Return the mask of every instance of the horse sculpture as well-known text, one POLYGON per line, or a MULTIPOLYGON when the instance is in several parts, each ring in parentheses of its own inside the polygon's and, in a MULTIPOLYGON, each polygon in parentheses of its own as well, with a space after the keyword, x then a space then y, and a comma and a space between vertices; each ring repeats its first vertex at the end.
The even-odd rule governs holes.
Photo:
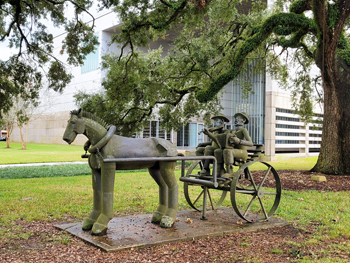
POLYGON ((162 227, 169 228, 174 224, 178 207, 178 187, 174 172, 176 161, 150 161, 128 162, 104 163, 102 158, 123 158, 146 157, 158 157, 177 156, 177 151, 175 146, 170 142, 163 139, 155 138, 130 138, 119 136, 114 133, 117 127, 106 125, 106 123, 92 114, 79 110, 71 111, 71 115, 63 137, 63 140, 70 144, 75 140, 77 134, 83 134, 90 140, 85 144, 84 149, 90 151, 89 162, 92 173, 93 199, 93 208, 89 216, 84 219, 82 228, 87 231, 90 230, 92 235, 104 235, 107 231, 107 225, 113 216, 113 193, 115 177, 115 170, 126 170, 147 168, 150 174, 159 186, 159 205, 152 217, 152 222, 158 224, 162 227))

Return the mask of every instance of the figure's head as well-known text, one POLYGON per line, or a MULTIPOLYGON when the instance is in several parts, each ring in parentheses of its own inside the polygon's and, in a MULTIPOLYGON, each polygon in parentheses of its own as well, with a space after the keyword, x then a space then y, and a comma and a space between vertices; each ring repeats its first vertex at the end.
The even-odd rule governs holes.
POLYGON ((243 112, 239 113, 236 113, 234 116, 235 120, 234 122, 235 126, 241 126, 245 124, 248 124, 249 122, 249 117, 247 113, 243 112))
POLYGON ((214 122, 214 126, 216 127, 221 126, 223 126, 225 122, 229 122, 229 119, 224 116, 223 114, 219 114, 219 115, 214 116, 211 118, 214 122))
POLYGON ((80 109, 78 110, 71 111, 71 117, 68 121, 68 123, 65 132, 63 136, 63 140, 70 144, 74 141, 78 133, 79 134, 83 134, 85 130, 85 124, 82 118, 82 110, 80 109))

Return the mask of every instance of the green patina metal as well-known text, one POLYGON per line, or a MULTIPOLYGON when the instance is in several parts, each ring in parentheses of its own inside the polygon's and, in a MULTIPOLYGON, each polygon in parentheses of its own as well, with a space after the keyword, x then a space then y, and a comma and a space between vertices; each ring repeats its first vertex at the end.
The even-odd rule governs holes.
MULTIPOLYGON (((242 112, 234 115, 235 119, 235 128, 230 131, 226 130, 219 130, 219 132, 214 134, 207 130, 202 131, 212 139, 211 145, 207 145, 208 149, 214 149, 210 154, 215 156, 217 163, 217 170, 214 166, 212 173, 210 172, 208 160, 195 161, 189 168, 186 175, 181 176, 180 181, 184 181, 184 192, 186 200, 191 207, 196 210, 202 212, 202 219, 206 219, 206 212, 207 206, 214 210, 220 207, 224 201, 228 191, 230 193, 231 203, 237 215, 248 222, 252 222, 266 220, 270 218, 278 208, 281 197, 281 183, 277 172, 272 166, 264 162, 259 162, 258 159, 262 151, 263 145, 253 144, 248 132, 242 125, 249 123, 249 117, 246 113, 242 112), (263 165, 267 169, 257 175, 251 172, 251 166, 257 164, 263 165), (234 171, 233 166, 238 166, 238 170, 234 171), (253 206, 258 202, 258 206, 253 206)), ((198 145, 196 153, 199 157, 203 155, 202 150, 203 144, 198 145)), ((210 151, 206 151, 204 155, 208 155, 210 151)), ((221 126, 215 126, 216 131, 221 126)))
POLYGON ((129 138, 116 135, 114 126, 109 126, 104 122, 91 114, 78 110, 71 112, 71 117, 68 122, 63 138, 63 140, 70 144, 75 140, 77 134, 84 134, 89 140, 84 146, 85 151, 90 151, 89 162, 92 173, 93 199, 93 209, 87 218, 85 218, 83 224, 83 230, 91 230, 92 235, 102 235, 106 234, 108 222, 113 218, 113 193, 115 177, 115 170, 120 170, 141 169, 148 168, 150 174, 159 186, 159 206, 153 214, 152 222, 166 228, 172 227, 175 221, 178 208, 178 187, 174 172, 176 160, 166 161, 149 160, 154 157, 172 157, 177 156, 177 151, 175 146, 171 143, 163 139, 153 138, 142 139, 138 138, 129 138), (107 159, 119 158, 127 160, 136 157, 147 159, 136 162, 121 161, 115 162, 103 162, 107 159))
POLYGON ((72 143, 78 134, 84 134, 90 140, 84 144, 84 150, 89 152, 89 163, 92 173, 93 199, 93 208, 90 214, 84 220, 82 226, 83 230, 91 230, 91 235, 105 235, 108 229, 107 225, 113 216, 113 194, 115 175, 115 170, 141 169, 148 168, 150 174, 159 186, 159 206, 153 214, 151 221, 165 228, 173 227, 178 209, 178 187, 174 172, 176 161, 182 159, 182 165, 180 181, 184 181, 184 194, 189 205, 197 211, 202 211, 202 219, 206 219, 207 203, 215 211, 224 201, 228 191, 231 195, 231 203, 237 215, 248 222, 255 222, 269 219, 277 209, 281 198, 281 184, 278 174, 272 166, 266 163, 257 161, 262 151, 263 145, 252 144, 248 131, 242 125, 249 123, 249 116, 243 112, 235 114, 235 128, 230 131, 223 128, 224 121, 229 121, 224 115, 217 115, 212 118, 216 124, 214 128, 202 130, 213 140, 207 145, 198 145, 197 156, 179 157, 176 148, 173 144, 165 140, 154 138, 143 139, 122 137, 114 134, 116 127, 110 126, 90 113, 79 111, 72 111, 63 138, 68 144, 72 143), (250 171, 250 166, 258 163, 263 164, 267 171, 258 176, 250 171), (185 174, 185 160, 195 160, 185 174), (213 147, 212 156, 205 154, 206 147, 213 147), (238 170, 234 172, 233 166, 238 166, 238 170), (210 168, 211 163, 213 164, 211 173, 210 168), (202 209, 199 205, 202 199, 202 209), (256 202, 259 206, 256 211, 256 202), (208 167, 204 168, 206 162, 208 167))

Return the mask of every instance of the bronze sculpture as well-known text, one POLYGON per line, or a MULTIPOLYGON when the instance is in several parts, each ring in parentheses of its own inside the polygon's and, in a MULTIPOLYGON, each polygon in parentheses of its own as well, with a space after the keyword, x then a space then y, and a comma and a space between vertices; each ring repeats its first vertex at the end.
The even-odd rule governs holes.
MULTIPOLYGON (((206 128, 201 131, 202 132, 208 136, 211 140, 208 142, 201 143, 197 146, 196 151, 196 156, 211 156, 215 155, 215 151, 219 150, 220 151, 222 146, 223 140, 221 140, 225 137, 225 133, 226 135, 230 131, 224 128, 224 123, 230 121, 222 114, 210 118, 215 121, 214 122, 214 127, 207 129, 206 128)), ((203 176, 209 175, 210 171, 209 167, 210 163, 209 160, 205 160, 204 163, 202 171, 199 173, 203 176)), ((220 171, 217 172, 218 176, 220 175, 220 171)), ((219 166, 218 164, 218 168, 219 170, 219 166)))
MULTIPOLYGON (((225 172, 229 174, 233 174, 233 166, 235 159, 240 162, 244 162, 248 159, 247 146, 253 146, 253 143, 247 130, 242 126, 249 123, 249 116, 243 112, 234 114, 235 122, 235 128, 230 131, 224 129, 224 122, 228 122, 228 120, 224 115, 220 115, 212 117, 214 120, 216 125, 210 129, 204 129, 203 133, 209 136, 211 140, 210 142, 199 144, 196 151, 196 156, 203 156, 214 155, 217 160, 217 176, 223 176, 225 172), (224 163, 226 167, 226 171, 224 168, 224 163), (203 149, 205 149, 202 155, 203 149), (205 148, 202 146, 206 145, 205 148)), ((210 174, 209 164, 209 160, 206 160, 203 165, 203 169, 200 174, 205 176, 210 174)))
POLYGON ((213 165, 212 171, 205 175, 197 171, 203 170, 204 163, 209 156, 196 156, 199 158, 204 158, 193 163, 188 169, 185 176, 180 176, 180 181, 184 182, 184 193, 187 203, 195 210, 202 212, 201 219, 206 220, 206 210, 210 209, 214 210, 221 206, 225 199, 227 192, 230 192, 231 203, 237 215, 248 222, 253 222, 267 220, 274 214, 279 205, 281 197, 281 181, 275 169, 269 164, 258 160, 263 150, 263 145, 259 144, 253 144, 248 132, 242 125, 249 123, 249 117, 246 113, 242 112, 234 115, 235 119, 235 128, 228 132, 217 134, 208 134, 213 141, 216 139, 218 147, 214 150, 213 165), (252 168, 256 164, 263 165, 265 172, 261 171, 255 174, 251 173, 252 168), (237 167, 237 171, 233 171, 233 166, 237 167), (224 165, 226 165, 226 172, 224 165))
POLYGON ((72 111, 63 138, 67 143, 71 144, 78 134, 83 134, 90 140, 84 145, 84 149, 90 151, 89 163, 92 173, 93 197, 93 208, 89 216, 84 219, 83 224, 83 230, 91 230, 92 235, 104 235, 107 231, 107 225, 113 216, 113 195, 115 175, 115 170, 124 170, 148 168, 150 174, 159 186, 159 205, 152 217, 152 223, 159 223, 161 227, 169 228, 174 224, 178 207, 178 186, 174 172, 176 161, 148 161, 107 163, 103 162, 103 158, 122 158, 145 157, 173 157, 178 155, 175 145, 170 142, 163 139, 155 138, 146 138, 146 139, 122 137, 114 134, 116 127, 108 125, 103 121, 92 114, 83 111, 80 109, 72 111))
POLYGON ((227 143, 223 152, 223 158, 226 168, 226 173, 232 174, 233 170, 232 171, 235 160, 244 164, 248 158, 247 146, 253 146, 252 140, 247 129, 242 126, 249 123, 249 117, 246 113, 242 112, 234 114, 235 122, 235 128, 231 130, 227 137, 227 143))

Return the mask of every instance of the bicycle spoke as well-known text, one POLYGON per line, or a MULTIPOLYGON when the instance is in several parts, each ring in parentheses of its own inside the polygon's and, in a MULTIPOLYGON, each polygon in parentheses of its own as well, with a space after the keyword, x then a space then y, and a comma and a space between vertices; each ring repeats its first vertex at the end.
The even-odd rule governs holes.
POLYGON ((255 182, 251 173, 249 169, 247 167, 246 169, 248 170, 248 174, 250 178, 250 179, 255 191, 257 191, 257 188, 255 182))
POLYGON ((243 215, 245 217, 247 214, 252 204, 256 197, 256 195, 254 196, 253 197, 248 206, 246 210, 243 215))
POLYGON ((196 203, 202 195, 204 192, 204 190, 202 190, 202 191, 193 204, 194 206, 196 203))
POLYGON ((268 215, 267 214, 264 206, 262 201, 260 197, 258 197, 258 199, 260 203, 262 209, 265 216, 265 219, 268 219, 268 215))
POLYGON ((265 194, 268 195, 277 195, 277 193, 275 192, 263 192, 264 196, 265 194))
POLYGON ((258 188, 259 191, 265 181, 267 177, 271 170, 271 166, 270 168, 269 166, 265 174, 265 175, 262 180, 258 188))

